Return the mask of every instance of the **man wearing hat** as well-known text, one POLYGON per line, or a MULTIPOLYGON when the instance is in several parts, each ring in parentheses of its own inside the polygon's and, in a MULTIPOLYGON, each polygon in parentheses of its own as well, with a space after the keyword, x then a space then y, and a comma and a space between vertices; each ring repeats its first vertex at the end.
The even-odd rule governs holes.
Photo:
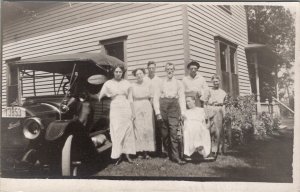
POLYGON ((209 89, 207 84, 204 78, 199 74, 197 72, 200 67, 200 65, 199 63, 195 61, 191 61, 187 66, 188 72, 188 76, 185 76, 182 80, 185 91, 185 95, 191 95, 195 96, 196 102, 196 106, 201 107, 203 107, 204 102, 208 101, 207 100, 208 91, 209 89))

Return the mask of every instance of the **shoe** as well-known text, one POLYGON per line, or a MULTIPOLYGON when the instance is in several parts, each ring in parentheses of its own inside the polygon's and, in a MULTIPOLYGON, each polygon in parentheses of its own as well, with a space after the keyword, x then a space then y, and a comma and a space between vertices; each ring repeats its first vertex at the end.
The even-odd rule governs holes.
POLYGON ((184 157, 184 160, 187 161, 191 161, 193 159, 190 157, 184 157))
POLYGON ((212 153, 211 153, 205 158, 214 158, 216 156, 212 153))
POLYGON ((151 158, 147 153, 144 157, 144 159, 151 159, 151 158))
POLYGON ((180 165, 183 165, 187 163, 186 161, 183 161, 179 159, 173 159, 172 161, 180 165))
POLYGON ((132 164, 133 162, 133 161, 129 156, 127 153, 125 156, 128 162, 128 163, 132 164))
POLYGON ((122 159, 123 158, 119 157, 114 164, 114 166, 116 166, 120 164, 122 160, 122 159))
POLYGON ((214 161, 216 159, 213 157, 205 157, 204 160, 207 161, 214 161))
POLYGON ((142 159, 143 158, 142 155, 138 155, 137 157, 138 159, 142 159))
POLYGON ((215 157, 211 152, 208 156, 203 158, 203 159, 207 161, 211 161, 215 160, 215 157))
POLYGON ((162 152, 158 154, 158 157, 163 158, 167 158, 169 156, 165 153, 162 152))
POLYGON ((203 152, 201 151, 205 148, 202 146, 200 146, 196 148, 195 151, 199 152, 203 152))

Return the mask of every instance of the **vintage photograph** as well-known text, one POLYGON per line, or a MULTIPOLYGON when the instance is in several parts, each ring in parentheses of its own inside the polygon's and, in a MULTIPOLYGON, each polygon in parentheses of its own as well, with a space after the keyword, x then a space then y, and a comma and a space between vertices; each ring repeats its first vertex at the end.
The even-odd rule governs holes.
POLYGON ((214 4, 155 2, 129 2, 123 3, 109 2, 11 1, 3 0, 1 6, 2 41, 1 92, 2 115, 1 120, 1 177, 17 179, 82 179, 195 181, 293 183, 293 164, 294 128, 296 13, 298 7, 294 4, 214 4))

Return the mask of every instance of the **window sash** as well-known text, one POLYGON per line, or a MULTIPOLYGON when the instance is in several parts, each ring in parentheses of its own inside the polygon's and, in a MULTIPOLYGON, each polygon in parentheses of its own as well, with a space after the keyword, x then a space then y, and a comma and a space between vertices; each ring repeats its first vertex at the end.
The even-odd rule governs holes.
POLYGON ((226 92, 235 97, 239 94, 238 72, 237 51, 237 44, 234 43, 222 37, 218 36, 215 37, 216 56, 217 72, 221 77, 222 81, 221 88, 225 90, 226 92))

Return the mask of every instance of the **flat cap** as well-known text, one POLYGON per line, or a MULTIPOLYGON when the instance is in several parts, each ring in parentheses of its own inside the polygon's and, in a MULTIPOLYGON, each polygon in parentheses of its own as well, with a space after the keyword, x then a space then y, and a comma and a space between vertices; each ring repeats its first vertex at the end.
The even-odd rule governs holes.
POLYGON ((200 64, 199 63, 195 61, 191 61, 191 62, 187 64, 187 68, 189 69, 191 65, 192 67, 192 65, 197 67, 199 69, 200 68, 200 64))

